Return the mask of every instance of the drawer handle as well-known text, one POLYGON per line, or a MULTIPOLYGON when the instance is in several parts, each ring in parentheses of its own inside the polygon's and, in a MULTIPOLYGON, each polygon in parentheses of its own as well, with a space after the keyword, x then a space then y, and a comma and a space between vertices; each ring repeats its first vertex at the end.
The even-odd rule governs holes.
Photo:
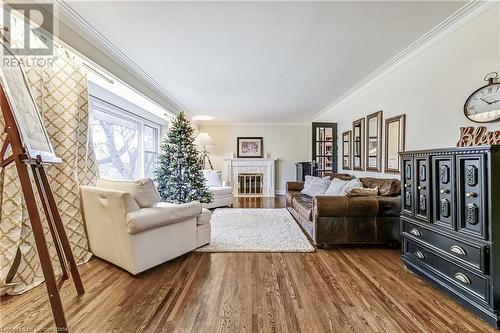
POLYGON ((424 186, 418 186, 418 190, 424 190, 427 188, 424 186))
POLYGON ((455 279, 456 279, 461 282, 465 284, 471 284, 471 282, 469 278, 464 274, 459 272, 455 274, 455 279))
POLYGON ((420 231, 414 228, 410 230, 409 233, 415 236, 420 236, 423 234, 420 231))
POLYGON ((461 255, 466 255, 466 253, 464 249, 457 245, 454 245, 450 247, 450 251, 456 254, 461 255))
POLYGON ((420 251, 416 251, 415 253, 415 257, 416 256, 421 259, 424 259, 425 258, 424 254, 420 251))
POLYGON ((472 198, 476 196, 476 193, 472 192, 468 192, 464 195, 468 198, 472 198))
POLYGON ((404 184, 405 189, 406 188, 411 187, 411 185, 409 184, 404 184))
POLYGON ((441 189, 440 192, 442 194, 448 194, 449 192, 449 190, 447 189, 441 189))

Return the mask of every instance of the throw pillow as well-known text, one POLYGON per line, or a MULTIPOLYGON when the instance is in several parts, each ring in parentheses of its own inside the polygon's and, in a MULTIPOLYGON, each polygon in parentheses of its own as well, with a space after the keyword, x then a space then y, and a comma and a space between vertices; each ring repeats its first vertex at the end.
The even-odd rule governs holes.
POLYGON ((310 176, 306 176, 306 180, 304 184, 304 189, 300 192, 302 193, 312 197, 322 195, 324 195, 329 186, 331 182, 329 178, 323 178, 310 176))
POLYGON ((339 178, 339 179, 347 181, 354 179, 355 177, 351 175, 344 173, 332 173, 330 176, 331 179, 339 178))
POLYGON ((355 187, 357 188, 352 188, 347 191, 347 196, 377 196, 379 193, 379 188, 377 187, 373 188, 355 187))
POLYGON ((222 182, 221 177, 221 171, 209 170, 203 170, 203 173, 205 178, 206 186, 210 188, 211 187, 220 187, 222 182))
POLYGON ((362 184, 363 182, 363 187, 368 188, 372 188, 379 187, 379 195, 384 196, 394 196, 400 194, 400 179, 386 179, 367 177, 365 178, 361 178, 362 184))
POLYGON ((363 187, 362 183, 361 182, 358 178, 356 178, 347 182, 343 188, 342 189, 339 195, 345 196, 349 190, 353 189, 354 188, 363 187))
POLYGON ((343 188, 348 182, 348 181, 340 179, 341 178, 334 178, 331 182, 326 192, 325 193, 326 196, 339 196, 343 188))

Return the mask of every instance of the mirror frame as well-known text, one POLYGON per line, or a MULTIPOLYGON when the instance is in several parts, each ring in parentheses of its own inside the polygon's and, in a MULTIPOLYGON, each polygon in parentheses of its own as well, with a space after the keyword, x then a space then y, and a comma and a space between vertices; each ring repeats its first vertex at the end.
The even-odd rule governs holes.
POLYGON ((364 162, 365 154, 365 119, 364 117, 353 121, 352 136, 352 170, 364 171, 365 161, 364 162), (355 160, 356 156, 355 155, 355 129, 358 125, 360 128, 360 162, 359 167, 356 167, 355 160))
POLYGON ((351 170, 351 165, 352 139, 352 132, 353 131, 349 130, 342 133, 342 169, 345 170, 351 170), (347 153, 344 148, 344 143, 347 142, 348 144, 348 148, 347 153), (346 157, 347 157, 347 164, 346 166, 344 162, 346 157), (347 140, 345 140, 345 137, 347 137, 347 140))
POLYGON ((381 168, 382 160, 382 123, 383 111, 381 110, 371 114, 366 117, 366 138, 365 151, 366 155, 365 160, 366 164, 365 169, 366 171, 381 172, 382 166, 381 168), (375 167, 369 167, 370 153, 369 149, 370 135, 370 119, 377 119, 377 133, 376 138, 377 142, 376 144, 377 148, 376 163, 375 167))
POLYGON ((405 114, 404 114, 389 118, 385 120, 385 157, 384 161, 385 167, 385 173, 395 173, 399 174, 401 166, 400 165, 400 159, 399 152, 403 152, 405 149, 405 118, 406 118, 405 114), (399 124, 398 128, 399 132, 397 138, 398 136, 398 159, 399 161, 397 169, 388 168, 388 161, 389 157, 388 152, 389 139, 391 136, 389 132, 389 125, 394 122, 398 122, 399 124))

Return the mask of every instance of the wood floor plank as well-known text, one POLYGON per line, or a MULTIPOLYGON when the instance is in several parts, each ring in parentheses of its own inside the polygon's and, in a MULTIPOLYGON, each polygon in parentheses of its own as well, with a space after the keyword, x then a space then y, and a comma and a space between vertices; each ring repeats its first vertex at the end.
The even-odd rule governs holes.
MULTIPOLYGON (((314 253, 190 253, 135 276, 102 260, 95 258, 79 267, 86 292, 79 297, 70 283, 66 284, 61 291, 67 317, 72 332, 96 333, 111 332, 263 332, 363 332, 496 332, 493 328, 444 293, 404 268, 397 249, 369 247, 339 247, 318 250, 314 253)), ((20 296, 4 296, 0 298, 0 330, 41 331, 54 327, 44 284, 20 296)), ((283 197, 263 200, 250 199, 238 200, 236 207, 283 207, 283 197)))

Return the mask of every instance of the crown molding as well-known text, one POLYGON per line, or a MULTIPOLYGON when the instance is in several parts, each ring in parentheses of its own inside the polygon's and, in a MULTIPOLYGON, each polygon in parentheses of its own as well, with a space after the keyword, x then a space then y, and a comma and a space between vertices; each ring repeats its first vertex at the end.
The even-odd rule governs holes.
POLYGON ((196 122, 198 126, 205 127, 225 127, 246 126, 309 126, 312 124, 309 122, 217 122, 206 121, 202 122, 196 122))
POLYGON ((459 29, 474 19, 491 9, 495 6, 500 4, 500 0, 472 0, 458 10, 450 16, 421 37, 394 57, 385 63, 371 74, 358 83, 311 118, 315 120, 321 117, 335 107, 356 94, 366 87, 393 71, 421 53, 459 29))
POLYGON ((86 34, 92 37, 95 41, 99 43, 99 46, 106 50, 107 55, 115 59, 127 70, 147 86, 162 97, 179 111, 183 111, 189 114, 189 110, 166 89, 139 66, 93 26, 81 16, 64 0, 54 0, 54 3, 58 10, 64 14, 62 18, 66 17, 69 22, 64 22, 71 28, 77 27, 86 34))

